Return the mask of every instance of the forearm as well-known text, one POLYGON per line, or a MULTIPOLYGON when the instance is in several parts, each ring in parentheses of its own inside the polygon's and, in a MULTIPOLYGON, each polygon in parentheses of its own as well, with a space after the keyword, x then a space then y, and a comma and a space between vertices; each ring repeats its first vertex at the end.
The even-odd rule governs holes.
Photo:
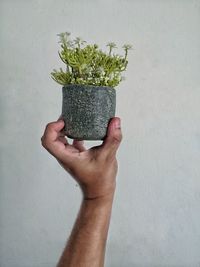
POLYGON ((104 267, 104 262, 106 243, 109 226, 112 207, 114 192, 111 193, 111 194, 105 197, 91 200, 83 200, 80 209, 79 213, 70 236, 65 249, 57 266, 58 267, 104 267))

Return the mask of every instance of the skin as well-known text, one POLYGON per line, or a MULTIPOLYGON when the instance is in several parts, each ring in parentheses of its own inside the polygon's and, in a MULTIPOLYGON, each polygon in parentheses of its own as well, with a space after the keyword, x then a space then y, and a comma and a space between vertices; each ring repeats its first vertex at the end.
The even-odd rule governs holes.
POLYGON ((105 252, 107 237, 109 226, 113 200, 116 186, 116 177, 118 166, 116 156, 117 150, 122 139, 122 134, 120 124, 120 118, 115 117, 109 123, 106 137, 101 145, 93 147, 87 150, 84 146, 83 141, 73 140, 72 145, 68 143, 63 131, 64 123, 62 118, 57 121, 48 123, 41 139, 43 147, 56 158, 59 163, 79 184, 82 192, 82 201, 78 215, 67 243, 58 263, 57 267, 104 267, 105 252))

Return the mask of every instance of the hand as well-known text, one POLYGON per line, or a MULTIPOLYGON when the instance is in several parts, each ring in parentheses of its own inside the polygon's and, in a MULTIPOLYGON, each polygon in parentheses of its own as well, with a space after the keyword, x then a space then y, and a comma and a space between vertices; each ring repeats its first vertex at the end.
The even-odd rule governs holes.
POLYGON ((118 166, 116 157, 116 153, 122 139, 122 135, 120 125, 120 119, 116 117, 109 122, 106 138, 101 145, 93 147, 87 150, 84 146, 83 141, 73 140, 72 146, 69 144, 63 131, 64 121, 61 119, 55 122, 48 123, 41 139, 42 144, 57 160, 60 164, 79 184, 82 190, 84 199, 94 199, 108 196, 113 194, 115 190, 117 170, 118 166))

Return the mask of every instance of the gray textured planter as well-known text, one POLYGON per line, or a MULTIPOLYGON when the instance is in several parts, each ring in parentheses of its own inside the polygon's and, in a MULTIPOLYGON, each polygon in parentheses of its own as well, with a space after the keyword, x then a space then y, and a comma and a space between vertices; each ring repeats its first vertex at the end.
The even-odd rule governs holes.
POLYGON ((103 86, 81 85, 75 85, 71 84, 63 87, 62 89, 63 95, 62 112, 62 116, 65 122, 65 134, 70 138, 80 140, 102 140, 105 138, 108 124, 110 119, 115 116, 116 98, 116 92, 114 88, 103 86))

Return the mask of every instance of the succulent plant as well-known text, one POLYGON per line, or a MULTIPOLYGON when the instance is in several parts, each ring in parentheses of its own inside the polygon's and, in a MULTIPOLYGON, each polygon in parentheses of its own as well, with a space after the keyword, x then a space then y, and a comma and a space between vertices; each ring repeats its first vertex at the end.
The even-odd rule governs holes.
POLYGON ((109 49, 108 53, 104 52, 99 48, 97 44, 86 44, 86 41, 81 39, 83 38, 77 37, 73 40, 70 39, 70 33, 68 32, 58 34, 61 47, 61 49, 58 53, 66 68, 65 72, 61 67, 59 70, 53 69, 53 72, 51 72, 51 77, 58 83, 62 85, 71 84, 81 84, 88 85, 105 86, 116 87, 124 78, 121 73, 126 70, 128 62, 127 58, 128 50, 132 49, 132 45, 128 44, 124 44, 123 48, 125 52, 124 56, 119 55, 113 53, 113 49, 117 48, 116 44, 112 42, 108 43, 107 46, 109 49))

